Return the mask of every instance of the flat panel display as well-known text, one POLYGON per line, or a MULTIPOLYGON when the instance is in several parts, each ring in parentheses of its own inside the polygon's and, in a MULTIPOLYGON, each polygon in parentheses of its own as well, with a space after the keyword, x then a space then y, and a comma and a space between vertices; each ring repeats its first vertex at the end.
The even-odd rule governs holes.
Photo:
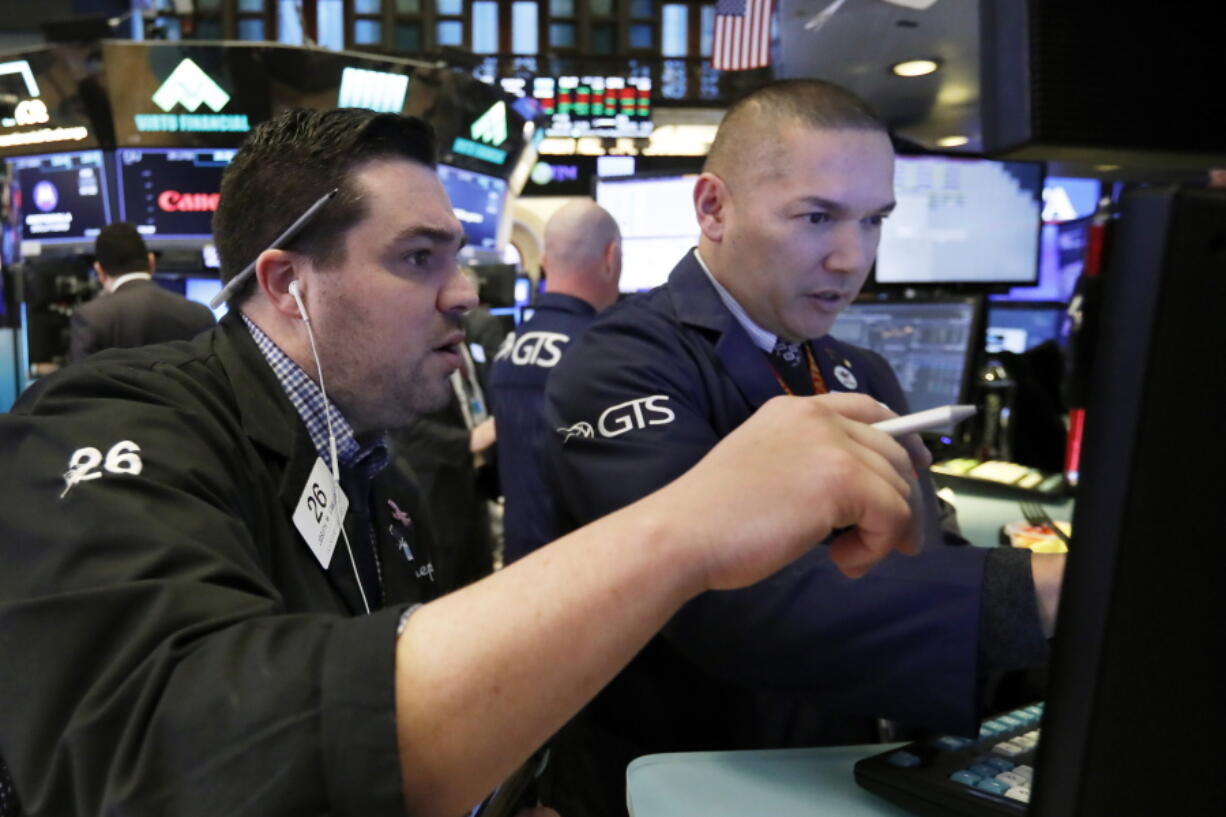
POLYGON ((883 356, 892 367, 906 396, 911 411, 919 411, 944 405, 966 402, 974 357, 983 342, 981 331, 982 300, 973 297, 927 301, 909 301, 897 300, 852 303, 837 319, 831 331, 836 339, 875 351, 883 356))
POLYGON ((440 164, 437 169, 439 177, 447 193, 456 216, 462 224, 470 247, 480 250, 492 251, 497 249, 498 228, 506 200, 507 184, 504 179, 468 170, 440 164))
MULTIPOLYGON (((189 277, 184 280, 184 295, 188 299, 204 305, 207 307, 214 296, 220 291, 222 284, 219 279, 189 277)), ((223 303, 213 310, 215 317, 219 320, 227 313, 228 307, 227 303, 223 303)))
POLYGON ((1041 224, 1043 177, 1041 164, 939 156, 898 156, 895 171, 896 209, 883 224, 874 277, 878 284, 954 284, 1019 285, 1036 283, 1038 273, 1039 233, 1041 224))
POLYGON ((47 244, 92 243, 101 229, 112 221, 112 209, 102 151, 97 150, 49 155, 15 157, 8 159, 13 171, 13 204, 21 214, 21 233, 23 241, 35 241, 47 244))
POLYGON ((578 138, 588 136, 619 138, 645 138, 651 134, 653 127, 651 116, 651 79, 647 77, 601 76, 534 77, 531 81, 520 78, 502 79, 502 89, 516 96, 523 97, 530 93, 539 107, 550 119, 545 136, 578 138))
POLYGON ((987 321, 985 351, 992 353, 1006 351, 1021 354, 1047 341, 1063 342, 1066 308, 1064 303, 1036 303, 1008 302, 989 304, 987 321))
POLYGON ((672 269, 690 249, 697 245, 700 232, 693 206, 692 196, 697 174, 676 174, 672 175, 643 175, 597 179, 595 198, 616 220, 622 232, 623 265, 619 288, 623 292, 635 292, 650 289, 665 283, 672 269))
POLYGON ((222 173, 237 151, 233 149, 121 149, 116 151, 117 183, 120 219, 132 223, 147 238, 180 239, 199 239, 211 236, 211 221, 219 200, 222 173))

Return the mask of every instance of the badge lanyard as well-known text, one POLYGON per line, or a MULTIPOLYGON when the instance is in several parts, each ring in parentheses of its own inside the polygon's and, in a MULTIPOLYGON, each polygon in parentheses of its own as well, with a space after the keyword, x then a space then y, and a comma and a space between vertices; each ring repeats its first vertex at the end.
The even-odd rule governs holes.
MULTIPOLYGON (((808 343, 804 343, 803 346, 807 360, 810 378, 813 386, 815 395, 825 394, 829 391, 818 367, 808 343)), ((773 365, 768 362, 773 375, 786 394, 794 396, 794 392, 782 378, 773 365)))

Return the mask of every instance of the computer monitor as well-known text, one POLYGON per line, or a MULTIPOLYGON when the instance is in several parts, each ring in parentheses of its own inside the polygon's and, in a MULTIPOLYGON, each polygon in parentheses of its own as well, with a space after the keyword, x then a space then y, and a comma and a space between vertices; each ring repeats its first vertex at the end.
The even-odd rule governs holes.
POLYGON ((653 173, 620 177, 598 178, 595 183, 595 200, 616 219, 621 231, 623 263, 619 289, 626 293, 648 290, 666 282, 669 274, 685 253, 697 245, 700 234, 692 198, 697 174, 653 173))
POLYGON ((219 200, 223 172, 236 153, 235 149, 142 149, 122 148, 115 153, 120 220, 133 223, 146 239, 206 239, 212 236, 212 218, 219 200))
POLYGON ((896 210, 883 222, 873 281, 882 285, 922 285, 926 284, 1004 286, 1033 284, 1037 281, 1042 206, 1043 172, 1041 164, 943 156, 902 156, 897 157, 895 169, 896 210))
MULTIPOLYGON (((983 298, 968 296, 924 301, 893 299, 855 302, 840 314, 830 332, 836 339, 873 350, 883 356, 892 367, 906 396, 911 412, 947 405, 966 402, 977 353, 982 343, 983 298)), ((940 430, 948 434, 952 427, 940 430)))
POLYGON ((87 151, 9 158, 13 176, 13 203, 21 215, 21 240, 51 244, 92 244, 102 228, 112 221, 111 198, 102 150, 87 151))
POLYGON ((991 353, 1006 351, 1021 354, 1045 342, 1052 341, 1062 344, 1065 338, 1066 304, 1058 302, 990 302, 988 306, 985 351, 991 353))
POLYGON ((438 175, 446 191, 456 216, 462 224, 469 246, 480 251, 495 251, 497 247, 498 231, 507 197, 507 184, 504 179, 461 168, 440 164, 437 168, 438 175))
MULTIPOLYGON (((213 297, 221 290, 222 283, 219 279, 209 278, 188 277, 184 279, 184 289, 183 293, 186 298, 195 302, 208 306, 213 297)), ((228 305, 224 302, 212 310, 219 321, 228 311, 228 305)))
POLYGON ((1220 464, 1226 460, 1226 437, 1219 430, 1226 393, 1226 361, 1217 332, 1226 295, 1222 261, 1226 238, 1226 191, 1141 189, 1125 196, 1109 240, 1086 415, 1086 432, 1070 550, 1062 592, 1030 809, 1030 816, 1212 814, 1222 809, 1217 787, 1192 783, 1219 778, 1218 745, 1222 727, 1220 655, 1224 562, 1222 540, 1220 464))

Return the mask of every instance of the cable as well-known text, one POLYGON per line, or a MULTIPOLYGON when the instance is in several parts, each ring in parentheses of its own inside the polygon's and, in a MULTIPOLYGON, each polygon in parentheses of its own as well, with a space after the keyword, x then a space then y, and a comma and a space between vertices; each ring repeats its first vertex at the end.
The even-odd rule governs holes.
MULTIPOLYGON (((315 362, 319 384, 324 403, 325 417, 329 441, 330 462, 333 479, 331 500, 333 504, 333 508, 337 508, 337 492, 339 488, 339 470, 337 450, 330 408, 327 398, 322 367, 319 357, 309 317, 299 290, 298 281, 294 280, 288 285, 288 291, 295 301, 306 329, 312 354, 315 362)), ((371 610, 356 563, 349 538, 341 520, 339 527, 366 613, 370 614, 371 610)))

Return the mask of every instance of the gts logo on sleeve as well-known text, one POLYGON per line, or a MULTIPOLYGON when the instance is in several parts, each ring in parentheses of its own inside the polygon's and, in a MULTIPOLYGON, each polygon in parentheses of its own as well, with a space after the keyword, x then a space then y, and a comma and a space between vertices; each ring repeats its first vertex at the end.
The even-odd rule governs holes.
POLYGON ((563 351, 570 340, 569 336, 562 333, 543 331, 532 331, 508 340, 503 345, 496 356, 498 360, 508 359, 516 366, 538 366, 544 368, 553 368, 561 359, 563 351))
POLYGON ((594 438, 598 435, 605 438, 614 438, 627 432, 652 426, 671 424, 675 419, 675 413, 666 404, 670 398, 666 395, 653 395, 624 402, 608 408, 602 412, 594 428, 589 422, 582 421, 567 427, 558 428, 557 432, 563 437, 563 444, 575 437, 584 438, 594 438))

